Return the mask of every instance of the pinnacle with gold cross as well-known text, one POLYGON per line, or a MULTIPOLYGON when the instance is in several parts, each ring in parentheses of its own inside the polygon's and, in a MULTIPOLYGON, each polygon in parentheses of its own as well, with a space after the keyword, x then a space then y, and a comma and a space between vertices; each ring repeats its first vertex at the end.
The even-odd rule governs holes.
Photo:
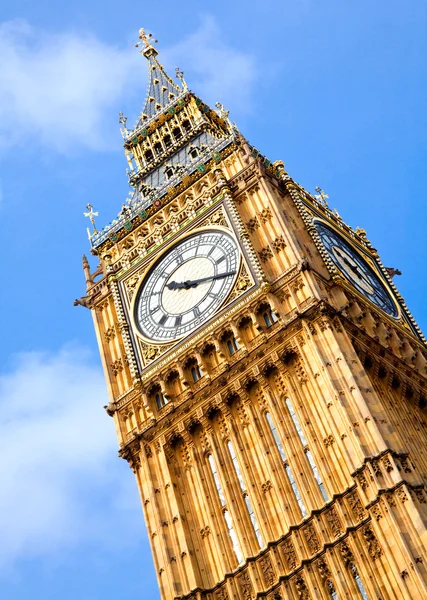
POLYGON ((318 186, 316 186, 315 191, 319 193, 318 194, 313 196, 323 205, 323 206, 328 207, 328 204, 327 199, 330 197, 318 186))

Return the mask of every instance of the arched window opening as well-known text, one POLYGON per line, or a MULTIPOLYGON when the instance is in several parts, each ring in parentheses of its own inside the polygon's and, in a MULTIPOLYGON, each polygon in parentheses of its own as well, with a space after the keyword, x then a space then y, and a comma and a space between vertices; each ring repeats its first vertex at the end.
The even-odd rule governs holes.
POLYGON ((187 119, 183 121, 182 125, 184 130, 187 132, 191 129, 191 125, 189 121, 187 119))
POLYGON ((228 350, 230 355, 230 356, 236 353, 240 348, 240 347, 237 341, 234 337, 231 337, 226 341, 228 350))
POLYGON ((234 355, 240 348, 240 345, 235 337, 233 332, 229 330, 223 334, 221 339, 223 343, 226 347, 230 356, 234 355))
POLYGON ((263 322, 267 328, 272 327, 278 320, 277 316, 276 315, 269 304, 265 304, 260 307, 259 314, 261 315, 263 322))
POLYGON ((214 368, 218 366, 219 361, 215 345, 210 343, 204 347, 202 355, 204 360, 204 364, 207 364, 209 370, 214 368))
POLYGON ((168 149, 172 144, 172 140, 170 135, 166 135, 163 140, 164 143, 166 148, 168 149))
POLYGON ((177 142, 179 140, 182 138, 182 134, 181 130, 177 127, 175 128, 174 128, 172 132, 173 136, 177 142))
POLYGON ((158 142, 154 145, 154 149, 158 157, 161 153, 162 153, 163 149, 161 144, 162 143, 158 142))
POLYGON ((147 150, 145 153, 145 159, 147 162, 148 163, 152 161, 153 159, 153 154, 151 150, 147 150))
POLYGON ((280 438, 272 418, 269 412, 266 412, 266 418, 268 423, 275 442, 279 452, 284 465, 285 471, 292 489, 294 495, 300 509, 301 513, 303 517, 307 516, 307 511, 304 504, 296 482, 293 475, 292 470, 290 466, 280 438))

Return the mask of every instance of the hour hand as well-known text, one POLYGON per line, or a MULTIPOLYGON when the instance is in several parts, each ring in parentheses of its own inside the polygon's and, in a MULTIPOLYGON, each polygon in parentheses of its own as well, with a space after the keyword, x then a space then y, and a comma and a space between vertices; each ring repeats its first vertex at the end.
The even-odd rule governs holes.
POLYGON ((180 283, 173 281, 167 284, 166 283, 166 287, 171 290, 182 289, 186 288, 185 287, 184 283, 180 283))

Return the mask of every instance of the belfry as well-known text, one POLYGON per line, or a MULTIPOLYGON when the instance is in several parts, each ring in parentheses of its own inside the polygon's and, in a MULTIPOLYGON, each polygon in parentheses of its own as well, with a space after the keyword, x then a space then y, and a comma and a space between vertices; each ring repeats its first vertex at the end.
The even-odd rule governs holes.
POLYGON ((427 408, 427 351, 424 338, 392 281, 395 270, 385 268, 363 229, 352 230, 327 204, 327 195, 319 188, 314 196, 291 178, 282 161, 271 162, 245 139, 220 103, 213 109, 188 88, 179 69, 172 80, 159 61, 154 40, 141 29, 139 46, 150 71, 147 98, 134 128, 128 130, 126 117, 120 114, 131 194, 112 223, 96 231, 93 206, 89 205, 91 251, 101 263, 93 274, 85 257, 86 295, 74 302, 91 309, 110 398, 106 411, 114 420, 122 459, 128 460, 137 480, 162 600, 313 600, 317 599, 410 600, 427 598, 427 408))

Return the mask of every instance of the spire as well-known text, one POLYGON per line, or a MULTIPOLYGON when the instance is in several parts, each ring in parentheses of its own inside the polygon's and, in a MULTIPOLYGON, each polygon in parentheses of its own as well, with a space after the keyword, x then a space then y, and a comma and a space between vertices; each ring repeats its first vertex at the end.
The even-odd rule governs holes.
MULTIPOLYGON (((139 29, 139 41, 135 47, 142 47, 140 51, 142 55, 146 57, 148 61, 149 73, 149 81, 146 99, 140 118, 135 128, 139 128, 144 122, 150 119, 167 106, 175 101, 178 95, 182 93, 183 89, 168 76, 163 67, 157 59, 158 51, 152 44, 157 42, 151 34, 147 34, 144 29, 139 29)), ((186 86, 182 76, 182 72, 177 69, 177 77, 181 79, 185 91, 186 86)))

